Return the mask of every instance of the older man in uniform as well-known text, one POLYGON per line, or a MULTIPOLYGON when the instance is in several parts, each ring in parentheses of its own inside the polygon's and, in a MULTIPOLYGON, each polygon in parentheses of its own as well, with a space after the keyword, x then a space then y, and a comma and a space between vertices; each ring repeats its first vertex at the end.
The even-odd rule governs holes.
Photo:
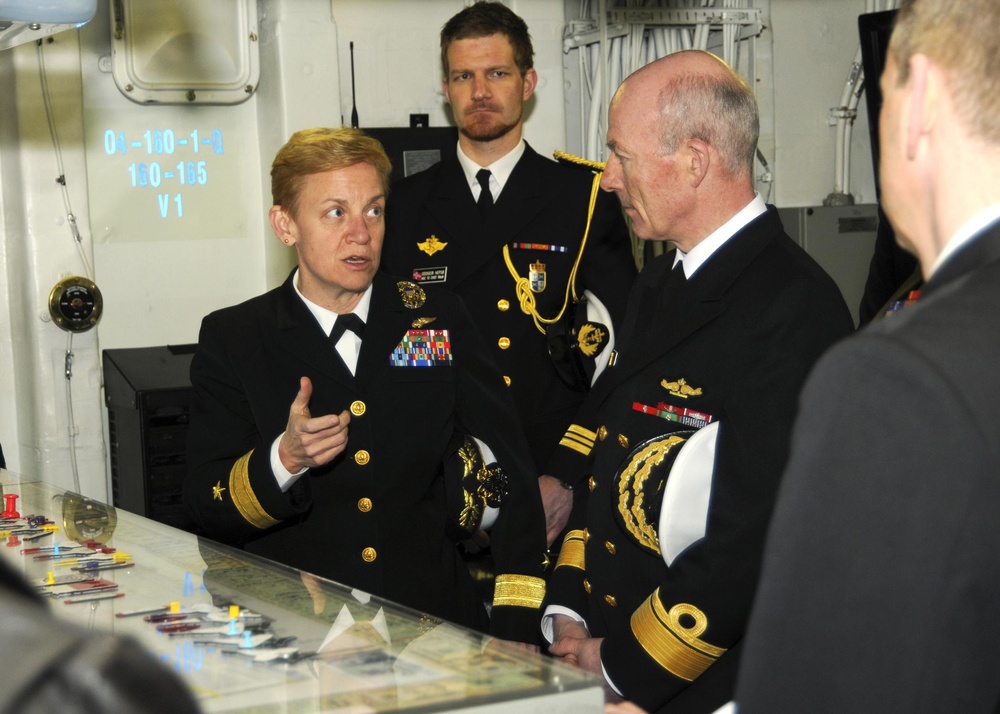
POLYGON ((575 509, 550 586, 543 630, 552 643, 549 652, 605 677, 611 697, 620 695, 654 711, 711 711, 731 698, 738 652, 758 576, 763 542, 783 466, 799 389, 813 363, 826 348, 853 329, 849 312, 834 282, 784 231, 776 210, 754 192, 752 174, 758 131, 757 105, 748 85, 720 59, 706 52, 689 51, 667 56, 633 73, 618 89, 610 107, 608 144, 612 151, 601 185, 617 194, 639 238, 671 240, 677 248, 645 267, 632 291, 614 362, 599 378, 578 416, 579 446, 587 447, 589 458, 566 447, 560 477, 589 487, 589 498, 575 509))
MULTIPOLYGON (((538 155, 522 138, 523 109, 537 85, 531 41, 524 21, 499 2, 477 2, 451 18, 441 31, 443 87, 460 133, 456 155, 393 186, 388 208, 383 270, 423 284, 438 283, 460 295, 476 320, 509 387, 537 465, 542 468, 569 424, 599 364, 604 364, 636 271, 626 226, 614 199, 599 192, 589 169, 557 163, 538 155)), ((550 543, 565 525, 572 499, 554 478, 540 480, 550 543)))

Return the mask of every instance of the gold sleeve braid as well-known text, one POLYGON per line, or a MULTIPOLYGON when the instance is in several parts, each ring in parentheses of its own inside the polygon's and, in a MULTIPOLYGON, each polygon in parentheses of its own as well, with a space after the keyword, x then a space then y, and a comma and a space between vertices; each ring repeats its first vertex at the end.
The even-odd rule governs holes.
POLYGON ((567 533, 562 544, 556 566, 556 568, 565 567, 574 567, 585 571, 585 551, 586 535, 583 530, 572 530, 567 533))
POLYGON ((571 424, 560 441, 560 445, 572 449, 585 456, 588 456, 593 448, 597 437, 597 433, 576 424, 571 424))
POLYGON ((253 449, 245 455, 237 460, 230 472, 229 481, 229 491, 235 507, 244 519, 252 525, 260 529, 264 529, 276 525, 281 522, 273 518, 264 510, 250 486, 249 473, 249 462, 253 449))
POLYGON ((496 576, 493 602, 493 606, 512 606, 539 609, 544 599, 546 587, 544 579, 530 576, 511 574, 505 574, 496 576))
POLYGON ((659 665, 674 675, 687 681, 693 681, 712 665, 727 650, 702 641, 699 637, 708 626, 708 619, 699 609, 690 604, 678 603, 667 612, 660 601, 658 588, 631 616, 631 628, 640 645, 659 665), (693 625, 687 627, 680 622, 683 616, 693 619, 693 625))

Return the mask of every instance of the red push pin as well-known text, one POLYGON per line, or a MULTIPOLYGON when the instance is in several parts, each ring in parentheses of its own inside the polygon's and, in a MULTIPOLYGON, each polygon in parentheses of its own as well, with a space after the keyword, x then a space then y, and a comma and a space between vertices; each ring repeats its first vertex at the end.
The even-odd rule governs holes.
POLYGON ((15 547, 21 544, 21 542, 16 534, 11 534, 8 539, 7 547, 15 547))
POLYGON ((10 493, 12 494, 4 494, 5 504, 5 510, 0 515, 0 517, 7 518, 19 518, 20 514, 16 510, 16 501, 19 495, 10 493))

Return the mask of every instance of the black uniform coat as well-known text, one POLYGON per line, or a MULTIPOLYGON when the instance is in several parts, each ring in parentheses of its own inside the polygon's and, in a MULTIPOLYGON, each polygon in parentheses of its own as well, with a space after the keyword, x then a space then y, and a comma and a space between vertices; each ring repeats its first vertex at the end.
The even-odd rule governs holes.
POLYGON ((817 366, 805 387, 788 465, 769 536, 762 579, 748 633, 738 689, 739 709, 743 712, 989 712, 1000 711, 1000 405, 1000 224, 996 223, 939 265, 915 304, 868 327, 830 351, 817 366))
MULTIPOLYGON (((771 207, 723 245, 687 282, 680 268, 672 272, 674 251, 657 258, 640 274, 630 300, 617 362, 601 375, 578 417, 579 434, 592 434, 589 464, 575 451, 564 448, 563 479, 582 474, 579 488, 590 488, 589 498, 575 508, 560 560, 550 580, 548 601, 582 614, 593 637, 604 637, 601 662, 624 696, 653 711, 688 687, 683 668, 666 662, 690 649, 669 630, 666 615, 675 605, 690 605, 703 613, 708 626, 695 637, 712 648, 733 649, 743 634, 757 580, 764 537, 784 463, 798 392, 812 364, 834 341, 850 333, 854 325, 838 288, 816 263, 785 234, 776 210, 771 207), (635 505, 638 481, 619 483, 619 473, 648 440, 692 427, 637 410, 642 405, 655 408, 661 405, 694 410, 719 425, 705 536, 682 551, 668 568, 659 552, 643 546, 629 531, 638 527, 636 513, 620 506, 624 494, 635 505), (571 538, 584 531, 584 557, 574 565, 564 562, 571 538)), ((734 658, 725 654, 675 702, 698 697, 698 688, 708 682, 714 691, 702 693, 708 712, 730 699, 735 678, 734 658)), ((647 501, 655 500, 660 474, 654 467, 644 488, 647 501)), ((645 503, 647 525, 657 528, 659 506, 645 503)), ((692 620, 681 617, 681 627, 692 627, 692 620)))
MULTIPOLYGON (((545 335, 537 329, 532 318, 520 309, 514 280, 501 253, 504 245, 537 244, 566 248, 566 252, 516 247, 509 249, 513 264, 520 277, 529 278, 531 264, 544 264, 545 288, 533 293, 539 314, 546 319, 557 317, 565 301, 570 274, 585 232, 593 175, 588 169, 560 164, 545 158, 527 146, 487 219, 480 215, 459 162, 454 156, 393 185, 387 205, 387 230, 382 256, 383 270, 423 283, 444 278, 443 286, 462 296, 484 337, 491 355, 507 379, 538 467, 543 467, 584 396, 583 387, 574 389, 562 381, 550 358, 545 335), (432 236, 446 245, 430 256, 418 246, 432 236)), ((635 272, 629 235, 616 198, 599 190, 586 248, 575 279, 578 296, 588 289, 606 305, 615 323, 621 319, 635 272)))
MULTIPOLYGON (((545 546, 543 513, 526 445, 499 373, 485 358, 483 345, 460 301, 445 291, 427 288, 425 304, 413 310, 404 306, 394 278, 377 274, 355 377, 351 375, 292 286, 293 274, 281 287, 237 306, 214 312, 204 319, 191 370, 194 393, 188 449, 189 474, 184 488, 186 505, 209 535, 226 543, 242 544, 246 550, 402 603, 422 611, 482 630, 487 615, 451 538, 441 469, 456 432, 473 434, 489 445, 508 474, 510 491, 491 534, 498 573, 542 578, 540 563, 545 546), (314 416, 351 410, 347 449, 330 464, 310 471, 282 494, 270 467, 270 445, 283 430, 302 375, 314 383, 310 411, 314 416), (418 318, 432 319, 424 329, 450 330, 453 364, 427 367, 390 366, 390 355, 418 318)), ((537 630, 537 606, 495 606, 492 631, 506 637, 532 642, 537 630)))

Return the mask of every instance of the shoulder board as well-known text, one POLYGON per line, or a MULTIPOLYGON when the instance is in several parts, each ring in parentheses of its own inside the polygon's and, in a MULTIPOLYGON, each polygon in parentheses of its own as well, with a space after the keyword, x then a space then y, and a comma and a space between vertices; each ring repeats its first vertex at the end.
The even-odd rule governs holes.
POLYGON ((605 162, 594 161, 573 155, 559 150, 554 150, 553 155, 556 160, 562 163, 589 168, 594 171, 603 172, 606 166, 605 162))

